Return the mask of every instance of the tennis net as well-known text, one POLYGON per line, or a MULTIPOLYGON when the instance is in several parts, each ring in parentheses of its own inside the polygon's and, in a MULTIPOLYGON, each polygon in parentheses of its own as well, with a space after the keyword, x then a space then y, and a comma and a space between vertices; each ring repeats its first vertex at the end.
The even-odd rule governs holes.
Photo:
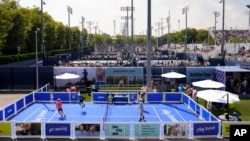
POLYGON ((105 112, 103 116, 103 130, 104 128, 105 123, 107 120, 108 113, 109 105, 108 101, 107 100, 105 112))

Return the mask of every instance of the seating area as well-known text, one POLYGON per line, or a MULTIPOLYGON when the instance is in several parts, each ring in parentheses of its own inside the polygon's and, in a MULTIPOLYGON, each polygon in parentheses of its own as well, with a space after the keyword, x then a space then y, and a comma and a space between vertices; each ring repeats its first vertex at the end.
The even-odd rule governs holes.
POLYGON ((113 93, 109 95, 109 102, 111 103, 115 103, 113 104, 118 103, 128 103, 129 101, 129 94, 123 94, 117 93, 113 93))
POLYGON ((104 85, 99 85, 99 87, 98 91, 101 92, 139 92, 141 89, 141 84, 136 84, 124 85, 124 87, 120 87, 119 85, 111 84, 108 84, 104 85))

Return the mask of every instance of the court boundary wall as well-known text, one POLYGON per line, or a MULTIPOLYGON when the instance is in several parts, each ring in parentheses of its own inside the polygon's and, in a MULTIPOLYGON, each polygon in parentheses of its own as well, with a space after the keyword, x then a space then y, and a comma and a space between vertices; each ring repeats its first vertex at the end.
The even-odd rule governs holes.
MULTIPOLYGON (((100 127, 99 136, 78 136, 76 133, 76 126, 81 122, 68 121, 70 122, 59 122, 33 121, 28 122, 26 121, 7 121, 11 118, 30 105, 36 102, 47 102, 54 101, 60 97, 65 102, 78 102, 78 92, 68 93, 70 92, 52 92, 49 88, 49 83, 43 87, 26 95, 23 97, 1 109, 0 110, 0 137, 5 137, 14 139, 21 138, 39 138, 43 139, 52 138, 68 138, 74 140, 78 138, 88 138, 107 139, 114 138, 137 139, 155 139, 176 138, 190 138, 188 139, 197 138, 221 138, 221 122, 212 114, 208 111, 202 106, 198 104, 191 98, 185 94, 176 92, 176 93, 163 92, 153 93, 146 93, 146 102, 171 102, 175 103, 182 102, 196 114, 200 117, 201 121, 171 122, 135 122, 125 123, 107 122, 101 121, 98 123, 88 123, 91 124, 96 124, 100 127), (21 136, 16 133, 17 129, 16 125, 20 123, 25 123, 38 124, 40 127, 40 133, 37 135, 33 135, 21 136), (180 125, 183 131, 181 135, 179 136, 170 133, 170 129, 173 129, 176 125, 180 125), (114 127, 121 128, 124 134, 115 134, 109 129, 114 127)), ((108 94, 101 92, 103 93, 94 92, 92 94, 93 102, 103 102, 103 103, 107 102, 108 94), (103 101, 96 101, 95 97, 102 98, 103 101)), ((130 98, 132 95, 128 94, 128 96, 131 101, 127 101, 132 104, 138 97, 137 95, 133 94, 134 99, 130 98)))

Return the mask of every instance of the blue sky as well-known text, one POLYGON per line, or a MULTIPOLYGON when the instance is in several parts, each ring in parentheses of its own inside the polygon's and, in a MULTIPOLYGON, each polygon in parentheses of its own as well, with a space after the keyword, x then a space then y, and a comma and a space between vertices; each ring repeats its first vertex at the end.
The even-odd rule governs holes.
MULTIPOLYGON (((131 6, 131 0, 42 0, 46 3, 43 7, 44 12, 48 12, 54 19, 54 20, 62 22, 66 25, 68 25, 68 17, 67 6, 69 6, 73 9, 73 13, 70 17, 70 26, 77 26, 81 27, 80 22, 82 16, 85 17, 85 21, 91 21, 94 26, 98 24, 97 32, 107 33, 111 35, 116 34, 121 34, 121 30, 126 20, 121 19, 122 16, 127 16, 127 11, 121 11, 121 7, 131 6), (114 27, 114 19, 115 21, 115 30, 114 27)), ((162 22, 164 27, 163 33, 167 33, 167 26, 166 19, 169 15, 170 10, 170 16, 171 32, 181 30, 185 28, 185 15, 182 14, 182 9, 187 6, 190 8, 187 14, 187 26, 191 28, 202 29, 207 29, 215 25, 215 17, 212 11, 216 11, 220 13, 220 15, 217 19, 217 23, 216 25, 217 29, 222 29, 222 3, 218 3, 222 0, 151 0, 151 13, 152 19, 151 23, 153 27, 152 35, 157 35, 157 23, 162 22)), ((246 5, 250 4, 250 0, 225 0, 225 29, 249 29, 249 10, 246 5)), ((134 13, 134 30, 135 34, 146 34, 147 24, 147 4, 148 0, 133 0, 135 10, 134 13)), ((41 0, 20 0, 20 5, 23 7, 40 7, 41 0)), ((95 31, 92 25, 91 33, 95 33, 95 31)), ((85 22, 85 28, 88 26, 85 22)), ((129 11, 129 17, 131 14, 129 11)))

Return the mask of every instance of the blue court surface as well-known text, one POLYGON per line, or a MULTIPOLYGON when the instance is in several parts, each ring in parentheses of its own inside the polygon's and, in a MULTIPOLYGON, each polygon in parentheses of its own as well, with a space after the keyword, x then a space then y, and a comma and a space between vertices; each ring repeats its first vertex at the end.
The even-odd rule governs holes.
POLYGON ((109 94, 101 92, 92 93, 92 98, 91 102, 85 102, 85 107, 81 107, 78 103, 79 93, 55 92, 33 92, 0 110, 0 119, 4 122, 0 122, 0 130, 4 131, 0 133, 0 137, 3 136, 13 138, 20 138, 24 136, 42 138, 48 138, 59 137, 75 139, 78 138, 97 138, 104 139, 117 138, 133 139, 148 138, 155 139, 174 138, 177 136, 181 138, 206 137, 218 137, 221 133, 221 125, 219 120, 202 106, 197 103, 187 95, 180 93, 147 93, 144 105, 144 121, 139 122, 140 114, 139 103, 137 102, 138 96, 132 93, 124 96, 120 94, 112 102, 107 104, 109 94), (66 118, 60 116, 56 108, 56 101, 59 97, 63 104, 63 111, 66 115, 66 118))
MULTIPOLYGON (((90 102, 85 102, 85 107, 81 108, 81 106, 77 103, 63 103, 63 110, 66 115, 66 118, 62 118, 59 114, 55 107, 55 102, 48 102, 40 103, 42 102, 37 102, 30 105, 24 109, 16 115, 9 119, 9 121, 32 122, 38 122, 43 121, 47 122, 54 121, 67 122, 71 121, 80 122, 86 122, 99 123, 103 121, 108 122, 138 122, 139 118, 139 111, 138 107, 140 105, 136 103, 130 104, 97 104, 90 102)), ((144 103, 144 110, 145 122, 167 122, 196 121, 200 121, 199 117, 189 108, 185 104, 181 103, 144 103)))

